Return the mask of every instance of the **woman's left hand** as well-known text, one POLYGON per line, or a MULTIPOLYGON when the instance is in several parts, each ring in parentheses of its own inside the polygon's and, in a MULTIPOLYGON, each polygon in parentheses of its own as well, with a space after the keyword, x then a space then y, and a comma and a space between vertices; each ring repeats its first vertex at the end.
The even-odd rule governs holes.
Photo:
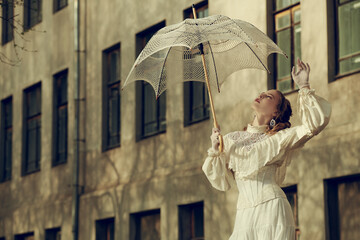
POLYGON ((309 79, 310 67, 308 63, 306 63, 306 64, 299 59, 297 61, 297 67, 298 71, 296 73, 295 70, 295 66, 293 66, 291 74, 293 79, 300 89, 305 87, 309 88, 309 79))

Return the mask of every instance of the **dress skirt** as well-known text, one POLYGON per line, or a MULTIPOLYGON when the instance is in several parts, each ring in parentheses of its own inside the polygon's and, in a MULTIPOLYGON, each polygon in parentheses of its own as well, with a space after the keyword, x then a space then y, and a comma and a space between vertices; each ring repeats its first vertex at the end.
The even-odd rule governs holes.
POLYGON ((254 207, 237 210, 236 218, 233 232, 229 240, 295 240, 295 226, 292 209, 287 199, 283 198, 276 198, 262 203, 254 207))

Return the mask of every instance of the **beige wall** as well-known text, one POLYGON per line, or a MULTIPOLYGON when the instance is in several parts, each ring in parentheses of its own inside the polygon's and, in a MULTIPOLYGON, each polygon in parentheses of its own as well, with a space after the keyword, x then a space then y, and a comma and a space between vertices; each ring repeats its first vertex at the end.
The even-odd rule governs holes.
MULTIPOLYGON (((201 166, 210 145, 209 137, 212 126, 212 119, 184 128, 183 123, 183 92, 179 77, 174 77, 167 91, 167 132, 135 143, 135 84, 129 85, 121 94, 121 147, 101 153, 101 85, 101 56, 103 50, 117 43, 121 43, 121 79, 125 79, 135 59, 135 35, 153 25, 165 20, 167 26, 183 19, 183 10, 191 6, 192 1, 161 1, 157 0, 141 1, 93 1, 81 2, 82 11, 81 96, 86 99, 81 105, 81 138, 85 138, 86 143, 82 145, 80 184, 85 188, 80 200, 80 239, 95 240, 95 220, 115 216, 116 239, 129 239, 129 214, 156 208, 161 208, 161 239, 173 240, 178 238, 178 205, 204 200, 205 228, 205 239, 227 239, 231 234, 235 216, 237 193, 235 188, 225 193, 212 189, 201 170, 201 166)), ((23 61, 17 68, 0 63, 0 100, 12 94, 14 113, 12 180, 0 184, 0 235, 11 239, 14 234, 35 231, 35 240, 44 240, 44 229, 61 226, 64 239, 71 239, 71 189, 73 154, 74 103, 73 40, 73 8, 71 0, 67 7, 56 14, 52 13, 52 1, 43 1, 43 21, 34 27, 41 32, 25 32, 27 49, 38 52, 20 52, 23 61), (41 80, 42 85, 42 146, 41 171, 21 177, 22 95, 24 89, 41 80), (68 83, 69 109, 69 158, 67 164, 51 168, 52 74, 69 67, 68 83)), ((329 125, 320 135, 313 139, 294 157, 285 180, 285 185, 298 184, 300 229, 302 239, 325 240, 325 225, 323 179, 352 174, 360 172, 359 125, 360 114, 357 104, 360 100, 360 96, 357 92, 360 87, 359 74, 351 76, 328 83, 328 59, 326 1, 303 0, 301 4, 302 18, 302 58, 311 65, 311 84, 319 94, 330 101, 333 107, 333 114, 329 125)), ((214 98, 217 115, 223 133, 240 129, 250 121, 252 114, 250 103, 258 93, 267 89, 267 72, 256 70, 245 70, 231 76, 223 86, 221 94, 215 94, 214 98)), ((209 0, 209 15, 222 14, 248 21, 266 32, 266 0, 243 1, 227 0, 209 0)), ((297 93, 287 94, 295 111, 293 125, 299 124, 296 105, 297 93)), ((9 56, 13 54, 11 43, 0 48, 9 56)))

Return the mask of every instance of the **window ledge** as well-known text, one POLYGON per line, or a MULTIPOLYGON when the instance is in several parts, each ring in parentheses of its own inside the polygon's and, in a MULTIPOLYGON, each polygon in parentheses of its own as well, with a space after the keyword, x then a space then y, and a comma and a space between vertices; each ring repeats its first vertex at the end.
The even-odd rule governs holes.
POLYGON ((157 132, 144 136, 142 136, 135 142, 139 142, 146 139, 159 135, 166 133, 166 130, 161 131, 157 132))
POLYGON ((332 82, 338 79, 346 77, 351 75, 360 73, 360 69, 359 69, 349 72, 341 74, 339 74, 335 76, 333 81, 332 82))

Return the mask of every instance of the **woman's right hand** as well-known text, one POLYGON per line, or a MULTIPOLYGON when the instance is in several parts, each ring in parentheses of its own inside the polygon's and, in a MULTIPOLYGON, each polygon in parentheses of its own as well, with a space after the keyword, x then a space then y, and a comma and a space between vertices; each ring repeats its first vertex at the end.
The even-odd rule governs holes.
POLYGON ((213 128, 212 130, 212 134, 210 138, 212 143, 212 148, 217 151, 219 150, 218 147, 219 149, 220 141, 219 142, 220 129, 218 128, 213 128))

